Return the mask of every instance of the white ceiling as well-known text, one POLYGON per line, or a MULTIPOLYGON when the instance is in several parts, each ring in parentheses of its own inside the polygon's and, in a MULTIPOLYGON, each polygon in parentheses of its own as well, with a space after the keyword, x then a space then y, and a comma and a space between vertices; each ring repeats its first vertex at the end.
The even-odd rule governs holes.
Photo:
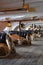
MULTIPOLYGON (((12 9, 21 8, 23 5, 23 0, 0 0, 0 9, 12 9)), ((29 7, 33 7, 37 9, 35 10, 38 12, 43 12, 43 0, 25 0, 25 3, 27 3, 31 6, 29 7)))
POLYGON ((13 14, 15 13, 12 14, 8 14, 0 15, 0 21, 5 21, 12 20, 28 20, 34 17, 36 17, 36 19, 39 18, 43 17, 43 13, 33 12, 35 13, 32 12, 28 12, 30 13, 17 13, 13 14), (6 19, 7 19, 8 20, 6 20, 6 19))

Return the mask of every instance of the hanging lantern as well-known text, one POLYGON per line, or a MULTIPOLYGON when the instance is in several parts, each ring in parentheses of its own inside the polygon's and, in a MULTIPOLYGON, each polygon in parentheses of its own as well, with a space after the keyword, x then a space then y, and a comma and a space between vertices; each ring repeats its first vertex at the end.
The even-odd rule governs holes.
POLYGON ((29 4, 26 4, 22 7, 25 9, 29 9, 29 4))
POLYGON ((25 28, 25 24, 23 23, 21 23, 21 27, 24 28, 25 28))
POLYGON ((11 27, 11 21, 10 23, 11 18, 7 18, 9 17, 5 18, 5 19, 8 23, 7 22, 7 27, 11 27))
POLYGON ((11 27, 11 23, 12 22, 8 21, 7 26, 10 27, 11 27))

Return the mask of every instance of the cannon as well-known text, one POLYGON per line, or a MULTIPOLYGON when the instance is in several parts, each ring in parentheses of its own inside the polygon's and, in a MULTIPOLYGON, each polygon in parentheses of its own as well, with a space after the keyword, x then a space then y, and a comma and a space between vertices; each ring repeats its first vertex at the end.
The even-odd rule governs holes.
POLYGON ((14 41, 15 45, 26 45, 30 46, 31 44, 30 33, 31 35, 30 31, 26 30, 23 30, 19 31, 11 31, 9 32, 12 37, 13 41, 14 41), (28 41, 26 38, 27 32, 28 34, 28 41))
POLYGON ((13 51, 15 53, 16 53, 15 46, 13 43, 13 42, 10 36, 7 34, 3 32, 1 33, 0 34, 0 58, 4 57, 8 57, 6 56, 11 55, 9 54, 13 51))

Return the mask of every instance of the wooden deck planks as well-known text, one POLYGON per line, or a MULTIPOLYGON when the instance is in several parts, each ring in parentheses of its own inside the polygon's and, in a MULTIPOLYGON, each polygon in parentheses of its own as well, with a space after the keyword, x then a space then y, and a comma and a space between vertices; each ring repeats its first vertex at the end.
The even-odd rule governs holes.
POLYGON ((12 54, 8 57, 5 59, 0 59, 0 65, 43 65, 43 40, 41 41, 32 41, 32 46, 28 47, 28 46, 21 47, 23 46, 19 47, 21 46, 17 47, 16 48, 16 54, 12 54))

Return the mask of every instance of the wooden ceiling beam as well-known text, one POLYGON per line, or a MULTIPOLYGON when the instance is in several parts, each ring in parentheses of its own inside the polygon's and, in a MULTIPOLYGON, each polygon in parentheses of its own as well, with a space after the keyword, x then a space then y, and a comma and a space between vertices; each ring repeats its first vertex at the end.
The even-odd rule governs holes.
MULTIPOLYGON (((3 8, 5 9, 0 9, 0 12, 4 12, 13 11, 20 11, 18 10, 22 11, 23 9, 24 8, 3 8)), ((24 9, 24 10, 25 10, 26 9, 24 9)))
POLYGON ((0 21, 1 22, 9 22, 7 21, 16 22, 20 22, 25 21, 23 22, 29 21, 27 22, 32 21, 38 21, 39 19, 40 18, 36 19, 28 19, 24 20, 26 19, 22 20, 10 20, 0 21))

